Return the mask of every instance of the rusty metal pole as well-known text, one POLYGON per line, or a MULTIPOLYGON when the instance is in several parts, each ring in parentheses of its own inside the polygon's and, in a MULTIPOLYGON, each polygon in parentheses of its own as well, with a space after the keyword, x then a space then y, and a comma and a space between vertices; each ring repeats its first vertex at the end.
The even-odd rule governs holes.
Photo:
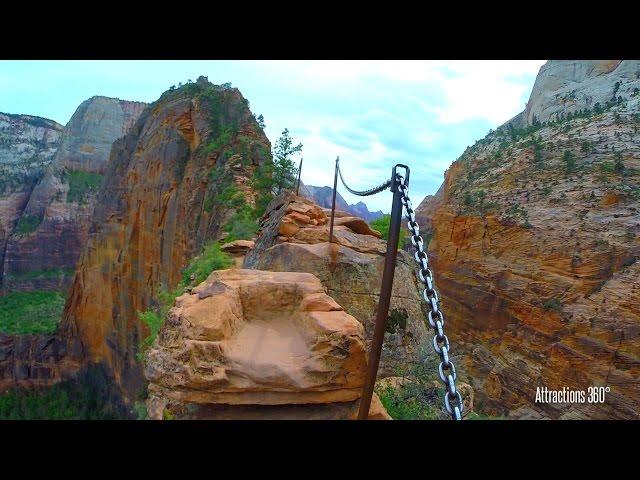
POLYGON ((298 172, 297 186, 296 189, 296 195, 299 195, 299 191, 301 176, 301 171, 303 160, 303 158, 300 159, 300 160, 298 172))
POLYGON ((336 197, 337 181, 338 175, 339 155, 336 159, 335 164, 334 178, 333 193, 332 201, 331 220, 330 224, 329 241, 331 243, 333 243, 333 233, 334 223, 335 209, 336 197))
POLYGON ((399 241, 399 237, 402 217, 402 197, 396 177, 396 170, 394 166, 391 187, 393 198, 387 245, 382 282, 377 310, 373 337, 371 342, 367 372, 359 407, 358 420, 367 420, 379 364, 391 297, 399 241))

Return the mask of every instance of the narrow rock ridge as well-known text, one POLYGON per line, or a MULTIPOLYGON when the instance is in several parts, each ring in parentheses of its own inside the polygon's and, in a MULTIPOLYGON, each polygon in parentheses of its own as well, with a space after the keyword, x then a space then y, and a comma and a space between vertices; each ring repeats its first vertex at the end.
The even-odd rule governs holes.
MULTIPOLYGON (((271 202, 263 219, 253 248, 247 254, 243 264, 244 268, 285 272, 308 272, 318 277, 327 291, 345 310, 364 325, 367 342, 371 339, 381 283, 386 245, 379 232, 375 231, 362 219, 340 211, 336 212, 333 244, 329 244, 329 212, 304 197, 285 192, 271 202)), ((392 296, 388 332, 385 337, 379 374, 381 377, 409 373, 415 365, 431 354, 428 349, 423 348, 428 340, 423 307, 411 257, 405 252, 399 251, 392 296)))
POLYGON ((256 166, 267 160, 271 145, 248 108, 248 103, 237 89, 218 87, 202 79, 196 83, 166 92, 143 112, 129 133, 114 143, 103 186, 99 192, 87 243, 80 260, 65 310, 61 331, 65 338, 80 340, 83 350, 84 362, 101 362, 108 367, 128 401, 132 401, 143 386, 142 369, 136 357, 141 339, 149 334, 148 328, 138 320, 138 313, 147 310, 155 301, 159 288, 174 289, 189 259, 199 252, 205 242, 218 238, 221 226, 233 211, 218 199, 226 185, 226 178, 243 192, 248 203, 254 202, 249 180, 256 166))

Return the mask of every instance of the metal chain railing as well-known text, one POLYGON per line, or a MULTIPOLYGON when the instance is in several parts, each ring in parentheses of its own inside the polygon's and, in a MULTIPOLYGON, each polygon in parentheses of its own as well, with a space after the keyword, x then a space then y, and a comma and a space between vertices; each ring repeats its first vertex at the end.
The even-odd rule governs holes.
POLYGON ((416 250, 414 257, 419 266, 418 278, 425 287, 423 291, 423 297, 429 307, 428 318, 429 325, 434 329, 433 346, 441 361, 438 368, 439 376, 445 386, 444 403, 446 410, 454 420, 462 420, 463 402, 462 397, 455 384, 457 377, 455 367, 449 356, 451 350, 449 341, 444 332, 445 319, 443 314, 439 307, 439 298, 435 287, 433 274, 428 267, 428 257, 424 250, 424 243, 419 230, 419 226, 416 220, 415 213, 408 195, 408 188, 402 176, 398 174, 399 188, 402 196, 401 201, 409 221, 408 227, 412 234, 411 241, 416 250))
POLYGON ((346 184, 339 166, 339 158, 336 158, 329 241, 333 243, 333 232, 337 179, 339 177, 343 185, 350 193, 360 196, 369 196, 390 188, 394 195, 392 206, 385 263, 373 337, 370 351, 369 364, 358 415, 359 420, 367 418, 378 368, 390 301, 403 207, 406 212, 412 243, 416 250, 414 257, 419 266, 418 278, 424 286, 423 297, 428 306, 428 323, 434 329, 433 348, 440 358, 438 370, 439 376, 445 387, 444 406, 448 414, 455 420, 462 420, 463 399, 456 387, 457 376, 455 367, 449 356, 451 350, 449 341, 444 332, 445 318, 439 307, 439 297, 434 285, 433 275, 428 266, 428 258, 424 249, 425 245, 420 233, 414 210, 408 195, 409 175, 409 166, 399 164, 394 167, 391 179, 384 183, 368 190, 358 191, 351 188, 346 184), (398 167, 405 169, 406 178, 395 172, 398 167))
POLYGON ((390 187, 392 181, 390 180, 378 186, 368 190, 362 191, 358 191, 351 188, 347 185, 343 178, 342 173, 339 166, 339 160, 337 163, 337 169, 339 177, 342 183, 347 190, 351 193, 358 196, 369 196, 381 192, 390 187))

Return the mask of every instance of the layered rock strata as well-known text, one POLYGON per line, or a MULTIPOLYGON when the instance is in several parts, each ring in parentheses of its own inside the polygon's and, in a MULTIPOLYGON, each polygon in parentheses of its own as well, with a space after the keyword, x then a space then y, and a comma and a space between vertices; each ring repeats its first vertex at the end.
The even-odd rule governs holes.
POLYGON ((16 231, 8 238, 6 252, 2 264, 4 290, 8 291, 29 290, 52 290, 65 291, 71 283, 77 262, 86 242, 98 191, 107 168, 112 142, 126 134, 147 104, 104 97, 92 97, 80 105, 64 129, 55 156, 33 190, 18 220, 25 227, 16 231))
POLYGON ((528 418, 557 418, 638 419, 640 410, 640 302, 640 209, 640 61, 553 61, 542 67, 527 107, 524 113, 471 147, 447 170, 441 191, 418 208, 419 223, 431 226, 429 250, 451 341, 476 392, 476 406, 489 414, 528 418), (609 388, 605 402, 536 403, 537 388, 561 391, 565 389, 588 392, 589 387, 609 388))

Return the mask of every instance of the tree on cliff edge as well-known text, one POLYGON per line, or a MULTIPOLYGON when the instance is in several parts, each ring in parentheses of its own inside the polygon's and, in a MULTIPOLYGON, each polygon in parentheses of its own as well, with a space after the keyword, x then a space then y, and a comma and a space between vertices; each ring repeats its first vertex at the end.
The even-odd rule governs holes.
POLYGON ((293 156, 301 153, 303 146, 301 142, 295 146, 287 128, 285 128, 281 136, 277 141, 273 153, 273 168, 272 177, 276 193, 280 192, 284 188, 292 189, 295 184, 297 176, 297 169, 293 161, 293 156))
POLYGON ((267 205, 273 197, 284 188, 293 189, 297 179, 297 169, 292 158, 295 154, 300 154, 302 150, 302 142, 294 146, 292 138, 290 137, 288 129, 285 129, 275 145, 272 155, 272 162, 268 162, 257 169, 252 180, 252 186, 258 192, 255 209, 256 217, 260 217, 264 212, 267 205))

